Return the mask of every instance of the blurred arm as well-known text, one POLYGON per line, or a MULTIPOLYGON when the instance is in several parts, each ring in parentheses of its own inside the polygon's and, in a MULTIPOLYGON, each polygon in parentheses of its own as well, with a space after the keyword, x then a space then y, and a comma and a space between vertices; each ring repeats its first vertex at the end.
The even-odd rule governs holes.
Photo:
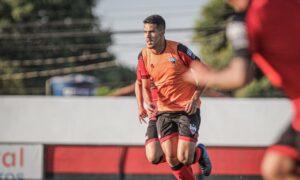
POLYGON ((243 86, 249 82, 253 79, 253 70, 250 65, 250 61, 251 55, 249 51, 249 43, 247 33, 247 29, 244 22, 245 12, 241 12, 236 14, 232 22, 228 24, 226 31, 226 35, 228 39, 231 43, 233 48, 234 57, 228 66, 220 71, 216 71, 209 68, 202 64, 195 62, 191 64, 192 69, 195 69, 195 73, 188 72, 186 78, 190 83, 196 84, 205 85, 209 87, 216 87, 225 90, 230 90, 239 88, 243 86))
POLYGON ((207 86, 212 87, 217 87, 226 90, 230 90, 240 88, 242 87, 252 80, 253 76, 253 72, 252 74, 249 63, 249 61, 244 59, 241 57, 235 57, 231 62, 228 67, 218 72, 213 72, 211 71, 207 82, 207 86))

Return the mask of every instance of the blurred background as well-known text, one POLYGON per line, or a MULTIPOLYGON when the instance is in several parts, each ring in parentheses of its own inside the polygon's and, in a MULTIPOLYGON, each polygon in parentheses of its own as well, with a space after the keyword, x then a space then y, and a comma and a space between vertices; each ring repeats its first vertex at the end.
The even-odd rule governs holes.
MULTIPOLYGON (((0 0, 0 96, 0 160, 0 179, 38 179, 42 178, 51 179, 92 179, 172 179, 168 167, 158 168, 146 162, 143 147, 145 127, 138 124, 137 111, 134 94, 135 71, 138 54, 144 46, 143 27, 143 19, 152 14, 160 14, 165 18, 167 26, 166 38, 183 43, 208 64, 213 67, 219 69, 227 65, 231 57, 231 45, 225 39, 225 25, 230 20, 233 10, 221 0, 190 0, 186 1, 172 0, 153 0, 149 1, 131 0, 82 0, 78 1, 64 0, 0 0)), ((216 163, 215 176, 206 179, 260 179, 259 165, 266 146, 271 144, 278 134, 266 129, 274 119, 278 119, 273 129, 280 129, 282 124, 286 124, 290 114, 289 104, 279 90, 273 87, 257 68, 255 80, 245 88, 234 91, 220 91, 216 89, 209 89, 203 94, 204 110, 203 119, 207 119, 207 124, 203 123, 202 134, 216 163), (226 159, 229 153, 234 159, 233 165, 229 166, 231 159, 226 159), (278 113, 271 117, 269 113, 278 109, 278 113), (261 102, 267 102, 270 106, 260 105, 261 102), (255 159, 245 167, 249 159, 255 159), (220 119, 226 119, 227 121, 220 124, 220 119), (219 106, 223 111, 215 111, 219 106), (244 123, 253 120, 253 124, 244 123), (266 120, 261 118, 268 116, 266 120)), ((194 166, 197 178, 202 179, 199 168, 194 166)))
MULTIPOLYGON (((133 95, 133 87, 131 86, 135 79, 135 68, 137 61, 137 55, 144 46, 142 20, 152 14, 161 14, 165 19, 167 23, 166 37, 184 44, 189 47, 208 64, 217 68, 221 68, 227 64, 231 56, 230 46, 226 41, 224 34, 224 27, 233 11, 222 2, 218 0, 209 1, 205 0, 199 1, 175 1, 167 0, 162 2, 158 0, 141 2, 137 0, 130 0, 123 2, 116 0, 92 0, 73 2, 67 0, 55 1, 5 0, 0 3, 0 11, 1 15, 0 22, 0 46, 0 94, 5 95, 66 95, 75 94, 103 96, 108 95, 133 95), (86 86, 94 91, 84 90, 86 86), (127 87, 122 92, 117 90, 127 87), (60 88, 63 93, 58 93, 60 88)), ((275 90, 265 78, 261 77, 245 88, 234 92, 226 92, 224 96, 254 97, 282 96, 279 91, 275 90)))

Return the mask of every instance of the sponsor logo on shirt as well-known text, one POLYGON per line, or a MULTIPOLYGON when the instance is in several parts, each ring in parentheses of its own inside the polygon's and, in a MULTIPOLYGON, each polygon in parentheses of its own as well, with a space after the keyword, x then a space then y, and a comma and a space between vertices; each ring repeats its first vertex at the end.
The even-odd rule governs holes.
POLYGON ((176 64, 176 58, 174 57, 170 57, 169 60, 169 62, 173 63, 171 64, 176 64))

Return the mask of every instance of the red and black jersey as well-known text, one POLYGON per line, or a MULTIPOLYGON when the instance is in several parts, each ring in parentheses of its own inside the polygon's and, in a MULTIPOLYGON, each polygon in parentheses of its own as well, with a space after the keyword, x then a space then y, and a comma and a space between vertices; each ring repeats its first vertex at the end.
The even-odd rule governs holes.
POLYGON ((300 4, 298 0, 290 0, 286 1, 282 0, 258 0, 254 1, 252 0, 246 16, 246 24, 252 57, 254 61, 275 86, 282 88, 289 98, 293 99, 295 110, 294 125, 300 132, 300 80, 299 82, 300 74, 300 4))

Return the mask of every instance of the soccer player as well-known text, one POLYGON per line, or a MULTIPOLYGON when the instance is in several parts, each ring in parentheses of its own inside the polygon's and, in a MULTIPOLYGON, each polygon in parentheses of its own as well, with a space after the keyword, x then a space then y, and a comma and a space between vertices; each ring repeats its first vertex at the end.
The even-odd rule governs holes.
MULTIPOLYGON (((150 79, 150 86, 151 96, 154 107, 154 113, 148 115, 143 104, 144 104, 142 92, 142 85, 141 78, 140 65, 141 61, 140 60, 136 70, 137 78, 135 85, 135 91, 138 104, 138 114, 140 123, 145 122, 143 123, 147 123, 145 119, 147 116, 151 117, 149 119, 146 135, 146 140, 145 144, 146 154, 148 161, 153 164, 159 164, 165 162, 165 157, 162 151, 160 144, 158 140, 157 128, 156 124, 157 116, 156 118, 157 112, 157 101, 158 99, 157 90, 152 79, 150 79)), ((191 179, 195 178, 193 176, 191 167, 181 167, 183 168, 179 170, 183 175, 182 171, 183 172, 189 171, 189 175, 186 175, 182 176, 182 179, 191 179)), ((199 150, 196 149, 195 155, 197 160, 198 159, 200 159, 196 157, 200 157, 202 149, 200 148, 204 148, 202 144, 200 144, 195 148, 199 148, 199 150)), ((173 172, 174 175, 177 176, 178 172, 173 172)), ((195 159, 194 163, 198 162, 195 159)), ((205 174, 209 173, 207 172, 207 170, 205 174)), ((201 160, 203 161, 203 157, 201 160)))
POLYGON ((289 126, 276 143, 268 149, 262 163, 262 174, 265 179, 270 179, 283 180, 287 179, 292 180, 300 179, 299 173, 297 176, 297 164, 300 160, 300 82, 299 84, 300 67, 300 4, 299 0, 234 0, 227 0, 237 13, 237 17, 227 27, 227 37, 232 43, 235 56, 228 67, 220 71, 215 71, 206 67, 199 63, 192 63, 191 66, 195 73, 186 73, 186 80, 194 84, 204 84, 211 87, 214 86, 225 89, 233 89, 241 87, 251 80, 250 59, 257 65, 270 80, 274 86, 280 87, 291 101, 294 107, 294 115, 289 126))
POLYGON ((143 92, 143 96, 150 112, 154 110, 154 106, 151 100, 150 85, 149 79, 152 78, 157 88, 158 95, 157 108, 158 106, 157 123, 157 128, 162 149, 165 155, 166 161, 170 165, 173 172, 177 179, 194 179, 190 165, 196 162, 200 163, 204 175, 207 176, 211 174, 211 163, 204 145, 200 143, 196 149, 196 144, 198 136, 198 132, 200 125, 200 102, 199 97, 203 88, 192 85, 183 81, 182 74, 187 71, 190 63, 195 60, 200 61, 200 59, 196 56, 185 46, 179 43, 165 39, 165 21, 160 15, 151 15, 144 20, 144 34, 146 42, 146 47, 141 52, 139 56, 139 63, 141 70, 143 92), (188 171, 184 168, 188 166, 188 171))

